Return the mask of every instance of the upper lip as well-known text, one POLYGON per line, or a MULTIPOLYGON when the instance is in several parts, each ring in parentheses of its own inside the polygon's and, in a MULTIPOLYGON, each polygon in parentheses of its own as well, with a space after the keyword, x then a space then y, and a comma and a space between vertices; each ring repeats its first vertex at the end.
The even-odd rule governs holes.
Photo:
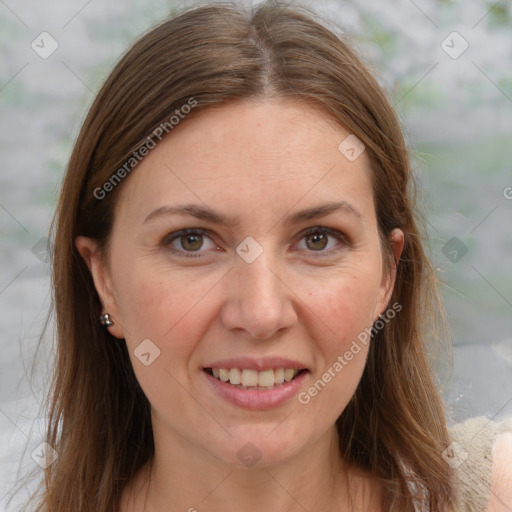
POLYGON ((244 357, 240 357, 220 360, 204 365, 203 368, 229 369, 230 368, 249 369, 261 371, 270 369, 289 368, 302 370, 304 369, 308 369, 306 365, 300 362, 283 357, 264 357, 258 358, 244 357))

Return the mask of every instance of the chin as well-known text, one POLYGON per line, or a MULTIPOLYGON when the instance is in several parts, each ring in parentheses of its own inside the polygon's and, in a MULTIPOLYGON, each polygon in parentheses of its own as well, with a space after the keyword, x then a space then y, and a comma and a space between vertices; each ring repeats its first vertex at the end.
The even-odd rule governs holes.
POLYGON ((278 426, 274 425, 263 429, 261 425, 250 429, 246 424, 239 429, 239 434, 230 430, 233 437, 216 446, 226 449, 221 453, 215 455, 234 469, 267 469, 289 461, 298 455, 306 448, 307 439, 302 444, 300 438, 293 432, 285 428, 284 424, 278 426))

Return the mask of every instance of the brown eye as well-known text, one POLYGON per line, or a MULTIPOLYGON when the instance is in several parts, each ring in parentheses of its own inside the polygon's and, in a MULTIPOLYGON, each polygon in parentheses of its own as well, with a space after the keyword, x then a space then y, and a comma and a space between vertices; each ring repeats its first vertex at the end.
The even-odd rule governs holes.
POLYGON ((331 256, 340 251, 349 248, 350 244, 344 234, 336 230, 319 226, 312 228, 305 232, 300 240, 299 246, 304 242, 304 246, 299 248, 306 251, 310 255, 317 257, 327 256, 331 256))
POLYGON ((162 242, 162 245, 171 252, 179 256, 190 257, 201 257, 206 255, 202 254, 208 249, 212 249, 216 248, 216 244, 212 240, 206 233, 205 231, 197 228, 189 228, 167 235, 162 242))
POLYGON ((203 236, 200 234, 186 234, 188 235, 183 235, 179 238, 182 248, 187 251, 196 251, 200 249, 203 243, 203 236))
POLYGON ((313 250, 323 250, 327 246, 328 240, 328 235, 321 233, 317 233, 306 236, 306 243, 307 247, 313 250))

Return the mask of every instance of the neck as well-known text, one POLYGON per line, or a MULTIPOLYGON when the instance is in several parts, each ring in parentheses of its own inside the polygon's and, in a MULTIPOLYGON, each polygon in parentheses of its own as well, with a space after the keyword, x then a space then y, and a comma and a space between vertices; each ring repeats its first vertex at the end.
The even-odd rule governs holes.
MULTIPOLYGON (((122 500, 133 505, 121 507, 121 512, 141 511, 148 512, 197 512, 204 510, 211 512, 223 512, 234 507, 247 512, 290 512, 298 510, 314 510, 318 512, 330 512, 334 510, 352 510, 353 500, 358 501, 351 491, 367 488, 371 478, 359 470, 348 471, 339 454, 337 432, 334 427, 302 452, 294 457, 275 465, 240 469, 229 466, 183 441, 160 444, 155 437, 155 457, 141 469, 130 487, 130 498, 122 500)), ((376 497, 372 494, 373 510, 378 510, 376 497)))

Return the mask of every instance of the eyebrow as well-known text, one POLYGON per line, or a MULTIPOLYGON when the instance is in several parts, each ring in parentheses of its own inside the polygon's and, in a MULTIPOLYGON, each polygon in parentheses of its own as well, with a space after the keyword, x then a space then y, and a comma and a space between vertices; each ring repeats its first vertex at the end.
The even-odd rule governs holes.
MULTIPOLYGON (((163 206, 158 208, 144 218, 143 224, 159 217, 173 215, 189 215, 202 220, 232 228, 237 227, 240 223, 240 219, 238 216, 230 217, 204 206, 196 204, 184 204, 173 206, 163 206)), ((346 201, 340 201, 338 202, 330 202, 300 211, 289 215, 285 218, 285 222, 292 224, 297 224, 305 221, 324 217, 332 213, 340 211, 353 217, 361 221, 363 215, 352 205, 346 201)))

